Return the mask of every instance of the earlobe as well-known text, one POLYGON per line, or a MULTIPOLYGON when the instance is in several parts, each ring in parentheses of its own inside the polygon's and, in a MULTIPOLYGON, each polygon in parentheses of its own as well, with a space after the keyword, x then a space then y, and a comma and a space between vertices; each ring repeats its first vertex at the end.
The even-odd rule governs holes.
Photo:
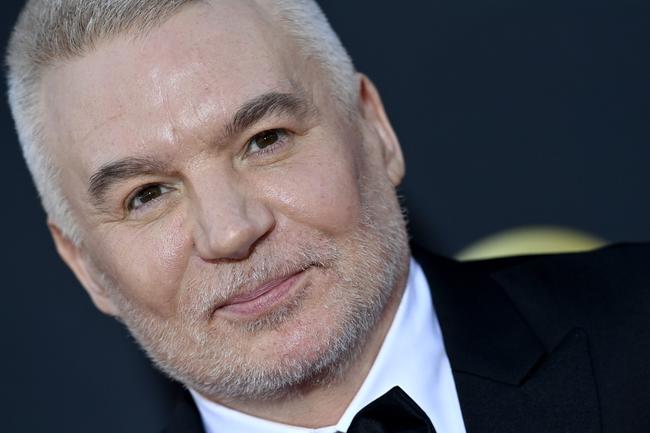
POLYGON ((58 253, 63 260, 73 272, 91 298, 96 307, 105 314, 113 316, 119 316, 119 311, 114 303, 107 294, 105 288, 98 282, 94 272, 90 269, 81 247, 77 245, 68 238, 61 232, 60 228, 50 221, 48 221, 48 226, 56 247, 58 253))
POLYGON ((360 102, 364 119, 369 126, 375 131, 380 142, 384 165, 387 174, 394 186, 399 185, 403 178, 405 171, 404 159, 399 141, 386 114, 381 98, 378 91, 370 79, 363 74, 359 74, 359 90, 360 102))

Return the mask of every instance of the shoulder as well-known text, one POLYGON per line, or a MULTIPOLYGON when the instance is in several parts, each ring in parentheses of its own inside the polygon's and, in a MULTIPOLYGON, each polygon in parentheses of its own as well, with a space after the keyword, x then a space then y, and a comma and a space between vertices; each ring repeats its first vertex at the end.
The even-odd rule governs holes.
POLYGON ((492 273, 491 277, 503 287, 526 320, 539 336, 549 351, 558 344, 567 332, 578 330, 586 335, 592 362, 593 373, 597 383, 602 406, 611 416, 603 413, 604 420, 617 420, 613 424, 621 425, 625 422, 625 413, 646 413, 640 406, 649 404, 650 369, 646 366, 650 354, 650 244, 624 244, 582 254, 567 254, 533 258, 492 273))
POLYGON ((650 292, 650 243, 627 243, 614 245, 588 252, 538 255, 526 255, 474 261, 460 262, 432 254, 417 246, 413 246, 413 253, 417 260, 424 262, 425 267, 433 268, 440 275, 453 285, 466 285, 489 278, 508 288, 511 294, 534 295, 541 292, 551 294, 568 302, 574 301, 583 305, 609 300, 615 303, 626 302, 626 297, 647 296, 650 292))
MULTIPOLYGON (((433 256, 425 259, 433 276, 429 283, 444 293, 436 298, 462 307, 454 307, 453 312, 462 319, 442 318, 453 325, 448 327, 460 342, 450 341, 448 346, 464 364, 477 363, 460 355, 474 350, 467 343, 477 346, 488 340, 490 351, 485 350, 480 355, 498 350, 501 341, 519 341, 511 336, 530 328, 549 358, 567 343, 567 337, 579 335, 584 337, 590 365, 575 363, 590 371, 596 382, 604 424, 616 432, 623 425, 643 425, 647 422, 648 388, 650 384, 650 370, 647 365, 650 353, 650 244, 620 244, 587 253, 513 257, 502 259, 461 263, 433 256), (509 318, 506 325, 492 327, 491 323, 504 324, 503 316, 509 318)), ((510 349, 518 354, 525 353, 523 346, 511 344, 510 349)))
POLYGON ((427 275, 432 285, 446 288, 438 298, 460 298, 459 304, 465 306, 471 298, 482 304, 493 315, 501 314, 492 306, 495 297, 506 299, 498 304, 502 308, 513 305, 524 322, 533 329, 548 351, 553 349, 573 329, 581 329, 587 334, 596 357, 617 364, 616 357, 635 363, 650 356, 650 243, 620 244, 584 253, 560 254, 512 257, 491 260, 462 262, 424 254, 421 249, 414 248, 415 257, 424 261, 424 266, 436 270, 427 275))
POLYGON ((511 263, 478 263, 474 266, 482 267, 494 279, 502 285, 513 299, 530 311, 537 306, 552 307, 564 320, 572 320, 576 325, 607 321, 633 321, 637 319, 634 312, 640 309, 649 314, 644 317, 650 321, 650 244, 638 244, 620 244, 585 253, 522 257, 511 263))
MULTIPOLYGON (((623 244, 583 254, 565 254, 540 257, 532 257, 491 272, 490 276, 501 285, 526 321, 535 331, 548 350, 552 350, 570 330, 579 330, 587 336, 595 376, 598 383, 603 404, 610 408, 647 402, 650 371, 647 367, 647 360, 650 356, 650 244, 623 244)), ((498 263, 477 265, 487 269, 498 263)), ((619 408, 621 413, 625 413, 624 408, 619 408)))
POLYGON ((650 332, 650 243, 630 243, 614 245, 585 253, 578 253, 524 256, 461 263, 453 261, 454 274, 462 276, 465 281, 488 278, 497 281, 517 307, 544 336, 563 332, 568 327, 579 327, 606 332, 604 327, 612 331, 618 328, 647 328, 646 333, 650 332))
POLYGON ((613 276, 617 282, 628 273, 630 282, 636 281, 637 277, 650 275, 650 268, 648 264, 650 257, 650 243, 622 243, 587 252, 555 254, 527 255, 466 262, 459 264, 469 271, 474 271, 490 273, 506 272, 543 274, 551 273, 555 278, 559 277, 563 279, 571 276, 576 278, 594 276, 607 276, 609 281, 613 276))

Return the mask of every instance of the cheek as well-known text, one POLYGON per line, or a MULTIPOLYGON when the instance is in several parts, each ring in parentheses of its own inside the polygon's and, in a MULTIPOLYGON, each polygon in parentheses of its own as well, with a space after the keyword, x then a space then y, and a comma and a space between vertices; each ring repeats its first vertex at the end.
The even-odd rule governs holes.
POLYGON ((170 215, 163 219, 139 230, 114 230, 96 245, 101 245, 100 265, 103 270, 113 277, 124 296, 141 306, 162 317, 170 317, 175 314, 182 280, 191 252, 191 241, 184 226, 182 215, 170 215))
POLYGON ((350 152, 335 152, 333 158, 331 153, 324 155, 314 152, 289 163, 273 174, 274 179, 265 186, 265 194, 281 205, 282 210, 290 219, 310 226, 331 234, 335 234, 355 226, 358 222, 361 210, 359 171, 350 152))

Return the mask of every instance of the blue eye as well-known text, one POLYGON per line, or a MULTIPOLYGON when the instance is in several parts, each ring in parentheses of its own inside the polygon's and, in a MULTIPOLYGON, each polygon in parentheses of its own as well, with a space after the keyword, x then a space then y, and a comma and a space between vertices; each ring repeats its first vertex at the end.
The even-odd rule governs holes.
POLYGON ((136 210, 149 203, 157 199, 164 194, 172 190, 170 188, 162 185, 156 184, 151 184, 153 185, 148 185, 142 188, 134 194, 134 195, 128 202, 128 211, 136 210))
POLYGON ((288 133, 283 129, 273 129, 271 130, 264 131, 256 135, 248 142, 247 151, 249 153, 256 153, 264 150, 268 148, 285 139, 288 133))

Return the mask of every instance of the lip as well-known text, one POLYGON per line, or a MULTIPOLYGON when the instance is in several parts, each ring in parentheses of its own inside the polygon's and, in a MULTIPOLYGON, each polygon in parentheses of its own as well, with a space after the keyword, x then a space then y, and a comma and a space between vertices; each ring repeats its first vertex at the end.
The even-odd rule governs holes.
POLYGON ((301 279, 306 270, 301 270, 296 273, 266 282, 249 292, 235 296, 229 299, 215 309, 214 314, 223 313, 240 317, 255 316, 271 309, 282 302, 286 298, 301 279))

